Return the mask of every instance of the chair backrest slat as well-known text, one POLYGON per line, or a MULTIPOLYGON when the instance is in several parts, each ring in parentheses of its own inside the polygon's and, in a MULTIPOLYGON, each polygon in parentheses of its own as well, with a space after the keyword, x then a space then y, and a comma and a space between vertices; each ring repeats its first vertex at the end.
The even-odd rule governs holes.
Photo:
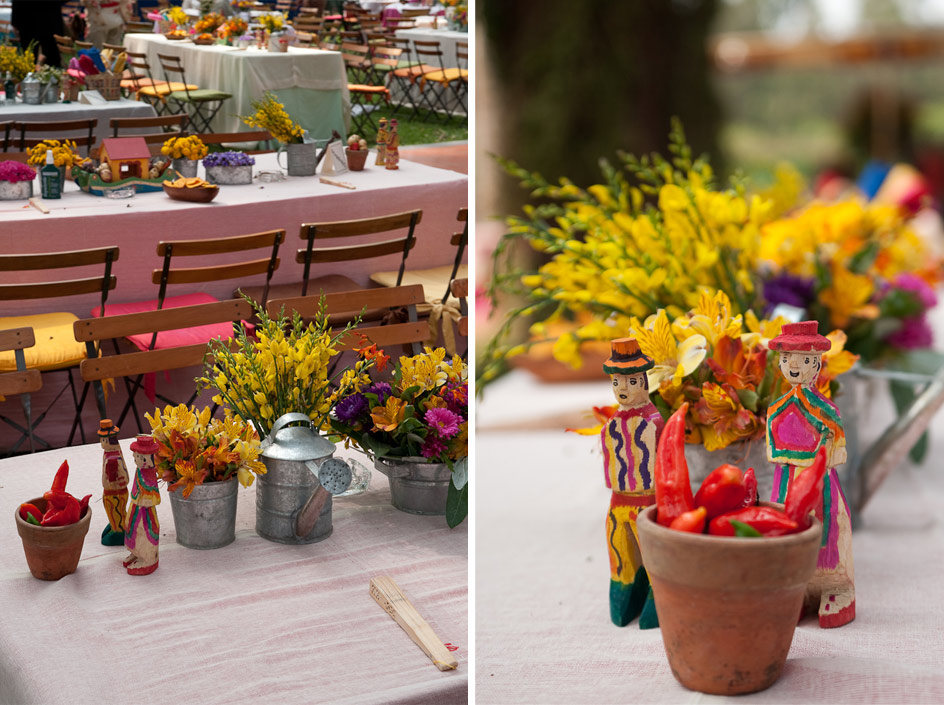
POLYGON ((112 263, 119 259, 119 247, 104 247, 54 253, 18 254, 10 254, 0 255, 0 271, 12 271, 37 270, 103 264, 108 260, 110 252, 112 263))
POLYGON ((207 347, 206 343, 174 348, 122 354, 83 360, 80 364, 80 372, 84 381, 98 381, 111 378, 129 376, 194 366, 201 364, 206 354, 207 347))
POLYGON ((32 327, 22 327, 12 329, 0 330, 0 351, 7 351, 32 347, 35 343, 34 333, 32 327))
MULTIPOLYGON (((361 334, 366 335, 370 342, 377 345, 381 349, 389 346, 409 344, 419 344, 426 340, 429 334, 429 325, 427 321, 418 321, 389 325, 362 327, 353 329, 339 339, 337 348, 342 351, 352 349, 361 345, 361 334)), ((335 335, 340 331, 334 331, 335 335)))
MULTIPOLYGON (((410 240, 407 246, 407 236, 397 239, 363 245, 316 248, 312 250, 310 257, 310 263, 329 263, 370 258, 403 253, 405 248, 410 251, 415 245, 415 239, 410 240)), ((306 259, 306 250, 302 249, 297 252, 296 259, 297 263, 304 263, 306 259)))
POLYGON ((463 278, 461 279, 454 279, 451 283, 451 290, 453 295, 458 298, 468 298, 468 278, 463 278))
MULTIPOLYGON (((103 292, 103 277, 96 277, 58 282, 0 285, 0 300, 22 300, 42 298, 50 298, 103 292)), ((116 285, 116 276, 110 275, 107 287, 109 291, 114 289, 116 285)))
POLYGON ((162 257, 166 255, 169 246, 171 246, 173 256, 196 256, 217 254, 242 251, 272 246, 276 243, 281 244, 285 239, 285 230, 274 230, 260 233, 203 240, 184 240, 167 242, 161 241, 157 247, 157 254, 162 257))
MULTIPOLYGON (((216 281, 253 276, 267 273, 271 264, 270 257, 251 261, 232 264, 215 265, 203 267, 170 269, 167 274, 166 284, 198 283, 216 281)), ((161 284, 162 278, 162 270, 153 270, 152 281, 156 284, 161 284)), ((275 269, 279 264, 279 258, 275 258, 275 269)))
POLYGON ((254 311, 250 303, 242 299, 233 299, 225 301, 129 314, 125 314, 79 320, 73 324, 75 339, 79 342, 102 340, 210 324, 228 320, 242 320, 250 318, 254 311))
POLYGON ((308 240, 310 229, 315 229, 315 239, 339 237, 348 237, 375 233, 402 228, 409 228, 415 216, 415 223, 420 224, 422 217, 422 211, 418 210, 374 218, 334 222, 316 223, 306 223, 301 226, 300 236, 301 240, 308 240))
POLYGON ((33 369, 24 371, 16 371, 0 374, 0 395, 5 396, 9 395, 29 393, 37 391, 42 388, 42 382, 40 370, 33 369))
MULTIPOLYGON (((324 295, 325 307, 329 314, 343 314, 358 313, 365 309, 389 308, 416 305, 425 301, 422 284, 330 293, 324 295)), ((316 295, 271 300, 266 307, 270 316, 277 315, 283 305, 287 312, 296 311, 304 318, 310 318, 316 316, 322 296, 316 295)))

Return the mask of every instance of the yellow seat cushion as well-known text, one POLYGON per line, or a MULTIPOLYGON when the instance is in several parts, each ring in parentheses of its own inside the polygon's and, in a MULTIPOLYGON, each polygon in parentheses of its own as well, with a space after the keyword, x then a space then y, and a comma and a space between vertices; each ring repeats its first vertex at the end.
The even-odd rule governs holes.
POLYGON ((198 85, 186 84, 179 82, 155 82, 155 86, 142 86, 137 92, 138 94, 157 98, 163 98, 170 93, 187 90, 194 91, 198 89, 198 85))
POLYGON ((423 74, 422 81, 429 81, 446 84, 458 79, 468 79, 468 73, 467 69, 452 68, 444 70, 439 70, 423 74))
MULTIPOLYGON (((10 317, 0 317, 0 330, 29 326, 34 330, 35 346, 24 349, 26 368, 44 371, 62 369, 74 366, 86 358, 86 345, 75 341, 73 326, 78 317, 66 311, 26 316, 10 317)), ((0 353, 0 373, 17 369, 13 350, 0 353)))
MULTIPOLYGON (((427 303, 417 305, 417 314, 428 314, 433 304, 441 302, 449 284, 452 265, 444 265, 437 267, 420 270, 405 271, 400 286, 422 284, 424 288, 424 295, 427 303)), ((390 287, 396 286, 398 270, 373 273, 370 277, 371 281, 381 286, 390 287)), ((460 264, 455 279, 468 278, 468 264, 460 264)), ((458 308, 459 300, 450 295, 447 304, 458 308)))

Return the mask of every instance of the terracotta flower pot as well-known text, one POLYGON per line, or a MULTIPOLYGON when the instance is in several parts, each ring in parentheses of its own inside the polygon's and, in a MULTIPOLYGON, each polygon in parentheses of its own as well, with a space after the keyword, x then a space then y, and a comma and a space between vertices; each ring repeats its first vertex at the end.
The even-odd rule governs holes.
POLYGON ((360 171, 364 169, 369 150, 363 149, 353 150, 349 148, 345 148, 347 158, 348 168, 352 171, 360 171))
POLYGON ((822 527, 818 521, 801 533, 776 538, 738 538, 693 534, 668 529, 655 522, 655 505, 642 512, 637 523, 643 560, 649 575, 667 656, 674 675, 686 688, 712 694, 731 695, 761 691, 774 683, 782 671, 802 607, 805 589, 816 567, 822 527))
MULTIPOLYGON (((42 580, 58 580, 76 570, 90 523, 91 515, 91 507, 87 508, 79 521, 73 524, 60 527, 42 527, 31 524, 20 518, 18 506, 15 513, 17 529, 22 541, 29 569, 33 576, 42 580)), ((46 500, 40 497, 28 501, 36 506, 41 512, 45 513, 47 506, 46 500)))

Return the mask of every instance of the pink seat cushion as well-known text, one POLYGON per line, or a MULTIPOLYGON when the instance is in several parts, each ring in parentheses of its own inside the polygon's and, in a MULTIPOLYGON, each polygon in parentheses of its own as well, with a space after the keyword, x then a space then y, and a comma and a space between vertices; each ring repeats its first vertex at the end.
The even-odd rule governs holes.
MULTIPOLYGON (((220 323, 159 332, 154 349, 166 349, 208 342, 215 338, 230 339, 233 335, 233 324, 224 322, 220 323)), ((111 316, 157 310, 157 300, 105 305, 105 316, 111 316)), ((164 298, 164 309, 216 302, 220 300, 202 292, 164 298)), ((147 333, 127 337, 129 341, 142 351, 149 350, 153 334, 147 333)), ((92 310, 93 316, 100 317, 100 306, 92 310)))

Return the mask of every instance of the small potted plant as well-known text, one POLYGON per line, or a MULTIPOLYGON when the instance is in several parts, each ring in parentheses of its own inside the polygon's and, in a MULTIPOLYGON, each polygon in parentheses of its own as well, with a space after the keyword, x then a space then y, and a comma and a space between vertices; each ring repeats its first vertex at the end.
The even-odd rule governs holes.
POLYGON ((246 153, 238 151, 213 152, 204 157, 203 162, 209 182, 215 184, 231 185, 252 184, 252 167, 255 163, 255 159, 246 153))
POLYGON ((192 178, 197 176, 198 161, 207 155, 208 149, 199 137, 195 136, 173 137, 165 141, 161 149, 162 154, 169 157, 173 160, 172 167, 182 176, 192 178))
POLYGON ((14 161, 2 161, 0 165, 0 200, 24 200, 33 196, 33 181, 36 175, 35 171, 27 165, 14 161))
POLYGON ((266 468, 259 460, 260 445, 258 436, 252 425, 227 412, 224 419, 212 418, 209 406, 200 411, 182 404, 176 407, 169 406, 145 415, 151 426, 151 433, 159 447, 155 460, 160 477, 168 484, 178 543, 189 548, 204 549, 220 548, 234 541, 237 498, 237 481, 245 487, 251 485, 256 475, 265 474, 266 468))
MULTIPOLYGON (((445 349, 440 347, 412 357, 401 357, 389 382, 375 382, 338 404, 332 418, 332 427, 341 435, 353 441, 364 452, 373 458, 376 469, 389 477, 393 505, 402 511, 417 514, 445 515, 451 528, 460 524, 467 514, 467 488, 468 405, 467 366, 458 355, 448 362, 445 349)), ((375 369, 382 371, 388 358, 366 341, 357 352, 378 361, 375 369)))
POLYGON ((54 165, 60 169, 64 178, 72 178, 73 167, 90 164, 91 160, 82 157, 78 154, 76 144, 70 140, 58 141, 60 140, 47 139, 29 149, 27 163, 31 166, 38 168, 45 164, 47 151, 53 151, 54 165))
POLYGON ((345 151, 347 159, 348 167, 351 171, 359 171, 364 169, 368 153, 368 146, 366 140, 353 133, 348 139, 347 146, 345 151))
POLYGON ((279 157, 284 148, 287 155, 287 171, 289 176, 311 176, 315 174, 317 165, 317 144, 313 141, 306 141, 306 132, 299 124, 294 122, 273 93, 266 92, 262 100, 254 100, 250 102, 255 113, 248 116, 241 116, 242 121, 249 126, 268 131, 276 139, 283 143, 279 151, 279 157))
POLYGON ((65 490, 69 472, 68 462, 64 461, 59 468, 49 491, 20 505, 15 514, 16 523, 31 574, 38 579, 54 581, 75 572, 80 558, 85 537, 90 526, 91 510, 89 506, 90 494, 79 500, 65 490))
POLYGON ((59 101, 60 93, 60 86, 62 85, 64 72, 60 68, 48 65, 44 65, 36 71, 36 76, 41 84, 41 90, 42 102, 47 103, 55 103, 59 101))

